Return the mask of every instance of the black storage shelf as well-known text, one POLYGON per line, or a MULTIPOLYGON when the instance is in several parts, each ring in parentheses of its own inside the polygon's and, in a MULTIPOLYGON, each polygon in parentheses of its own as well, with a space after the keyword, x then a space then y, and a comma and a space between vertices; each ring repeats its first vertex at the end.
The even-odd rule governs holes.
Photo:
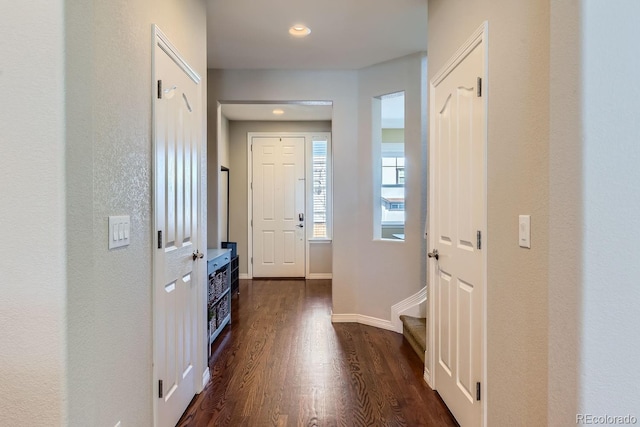
POLYGON ((213 343, 226 325, 230 323, 231 319, 231 257, 230 250, 226 249, 209 249, 207 260, 208 288, 208 320, 209 344, 213 343))
POLYGON ((236 255, 236 256, 232 258, 231 263, 231 278, 230 276, 231 284, 231 292, 233 293, 234 292, 239 293, 239 256, 236 255))

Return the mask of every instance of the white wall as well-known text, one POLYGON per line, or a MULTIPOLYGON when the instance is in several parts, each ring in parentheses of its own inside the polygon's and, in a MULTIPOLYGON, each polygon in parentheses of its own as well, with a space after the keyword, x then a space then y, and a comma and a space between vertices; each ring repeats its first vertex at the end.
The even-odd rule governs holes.
POLYGON ((333 313, 351 313, 356 304, 357 293, 352 284, 357 282, 358 270, 350 263, 335 261, 351 259, 358 249, 356 239, 358 201, 357 148, 357 71, 293 71, 271 70, 209 70, 210 104, 212 99, 227 101, 279 101, 316 100, 333 101, 332 138, 334 181, 341 184, 334 188, 333 291, 333 313))
POLYGON ((0 249, 0 269, 3 279, 0 309, 0 425, 52 426, 66 424, 67 411, 63 403, 67 394, 65 314, 66 277, 65 269, 64 164, 65 137, 64 130, 64 2, 60 0, 44 2, 27 0, 19 3, 5 2, 0 3, 0 24, 3 39, 0 47, 0 91, 2 98, 0 105, 0 168, 2 175, 0 182, 0 229, 5 243, 0 249))
POLYGON ((581 82, 583 147, 582 152, 583 181, 582 270, 583 283, 582 308, 580 411, 596 414, 622 415, 631 414, 640 419, 640 370, 638 366, 640 351, 640 335, 637 328, 640 323, 640 262, 640 188, 640 120, 640 83, 638 79, 640 60, 638 53, 640 2, 629 0, 621 0, 607 4, 592 0, 582 2, 582 78, 581 82))
POLYGON ((636 18, 640 10, 637 2, 628 0, 604 4, 594 1, 552 1, 551 40, 551 163, 550 279, 549 424, 555 426, 575 424, 577 413, 618 416, 633 415, 639 419, 640 400, 638 396, 640 339, 637 332, 640 289, 636 284, 640 272, 638 243, 640 230, 637 212, 640 207, 640 192, 638 188, 640 156, 638 112, 640 108, 637 72, 640 62, 636 54, 639 32, 636 18))
POLYGON ((578 411, 580 379, 579 369, 580 351, 580 324, 583 276, 580 249, 583 245, 582 229, 583 223, 582 165, 581 92, 581 48, 580 0, 554 0, 549 3, 551 7, 550 32, 550 139, 549 163, 550 173, 549 204, 549 317, 548 422, 550 426, 560 426, 575 425, 578 411))
MULTIPOLYGON (((217 144, 218 156, 218 164, 215 165, 215 169, 211 170, 209 179, 213 177, 217 174, 218 180, 218 191, 217 195, 218 209, 218 234, 216 238, 210 242, 209 247, 220 247, 217 241, 230 241, 227 235, 227 224, 228 220, 227 215, 227 187, 230 172, 221 172, 221 166, 230 168, 229 147, 229 120, 222 115, 220 125, 220 132, 219 134, 221 143, 217 144)), ((211 215, 210 219, 215 216, 211 215)))
POLYGON ((219 248, 224 240, 226 232, 226 203, 221 199, 226 193, 226 182, 227 176, 222 174, 221 166, 229 167, 230 162, 229 155, 229 140, 228 119, 222 115, 221 108, 216 99, 209 104, 207 120, 210 125, 207 140, 207 153, 208 187, 207 199, 208 203, 207 238, 209 248, 219 248))
POLYGON ((354 313, 390 321, 390 306, 421 290, 426 284, 421 278, 425 262, 423 255, 424 237, 424 219, 421 196, 426 167, 423 162, 423 150, 426 145, 426 136, 423 132, 426 107, 426 89, 422 84, 422 74, 427 71, 423 64, 423 55, 417 54, 359 70, 358 106, 359 110, 358 156, 359 160, 358 259, 354 267, 360 272, 358 293, 361 297, 354 313), (405 241, 374 240, 374 209, 379 210, 380 200, 374 198, 374 173, 380 174, 379 170, 374 170, 375 165, 379 164, 380 147, 374 147, 373 125, 380 122, 373 119, 372 110, 372 98, 405 90, 405 125, 404 138, 405 160, 405 241))
POLYGON ((488 253, 487 312, 488 375, 485 395, 489 406, 488 425, 546 425, 547 403, 548 305, 548 185, 549 79, 549 4, 545 2, 515 2, 508 0, 430 0, 428 23, 429 76, 435 75, 462 44, 484 21, 488 21, 488 77, 485 84, 488 101, 488 226, 486 248, 488 253), (518 248, 518 214, 531 214, 532 246, 531 250, 518 248))
MULTIPOLYGON (((67 140, 67 222, 69 279, 67 298, 69 382, 68 406, 70 426, 113 426, 120 420, 123 426, 149 426, 153 422, 152 343, 152 231, 151 108, 152 92, 151 71, 152 24, 156 23, 205 81, 202 94, 206 95, 205 6, 202 0, 123 1, 102 0, 91 2, 66 2, 67 140), (130 247, 107 251, 107 216, 130 214, 132 226, 130 247)), ((33 392, 42 395, 39 388, 33 392)))

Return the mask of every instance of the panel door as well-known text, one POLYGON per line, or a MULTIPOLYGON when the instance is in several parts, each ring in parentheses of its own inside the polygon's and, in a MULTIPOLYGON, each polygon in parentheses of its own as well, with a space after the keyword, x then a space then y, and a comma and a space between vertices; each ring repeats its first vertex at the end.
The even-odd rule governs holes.
POLYGON ((305 180, 304 167, 305 137, 252 137, 252 148, 253 262, 253 277, 305 277, 305 237, 304 228, 305 202, 305 180))
POLYGON ((434 292, 435 349, 434 386, 462 427, 481 425, 482 414, 476 388, 482 377, 482 341, 484 261, 478 239, 478 232, 482 233, 485 222, 484 203, 485 114, 483 101, 477 92, 478 77, 483 77, 483 49, 481 44, 475 47, 451 72, 432 89, 433 100, 431 115, 432 136, 431 145, 432 190, 434 204, 430 210, 431 237, 429 246, 439 252, 439 259, 432 258, 432 284, 434 292))
POLYGON ((199 86, 159 47, 155 46, 155 77, 162 82, 161 98, 155 97, 155 169, 154 173, 155 191, 155 212, 158 235, 158 240, 154 246, 155 274, 154 302, 156 371, 162 387, 158 384, 157 426, 175 426, 195 394, 197 376, 195 370, 197 346, 197 300, 198 282, 196 263, 193 254, 198 251, 199 225, 198 221, 199 177, 199 154, 202 133, 199 86))

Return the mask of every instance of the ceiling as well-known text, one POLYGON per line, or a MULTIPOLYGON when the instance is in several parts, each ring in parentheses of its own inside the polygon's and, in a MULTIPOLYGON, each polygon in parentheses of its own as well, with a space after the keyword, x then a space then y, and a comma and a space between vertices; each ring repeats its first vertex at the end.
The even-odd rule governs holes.
MULTIPOLYGON (((332 69, 358 69, 418 52, 425 52, 427 45, 427 0, 208 0, 207 31, 208 67, 222 69, 311 69, 315 70, 332 69), (303 24, 311 28, 311 34, 303 39, 290 36, 287 29, 296 24, 303 24)), ((310 105, 302 103, 274 104, 243 104, 222 104, 222 114, 230 120, 331 120, 331 105, 310 105), (273 115, 273 109, 283 109, 283 115, 273 115)), ((396 116, 392 111, 383 115, 396 116)))
POLYGON ((222 104, 222 114, 229 120, 281 121, 316 121, 321 120, 328 121, 332 120, 332 106, 330 102, 325 105, 311 105, 303 103, 288 103, 284 104, 278 103, 264 103, 256 104, 242 103, 240 104, 222 104), (282 114, 277 115, 272 112, 275 110, 281 110, 282 114))
POLYGON ((427 51, 427 0, 208 0, 207 33, 208 67, 223 69, 358 69, 418 52, 427 51), (311 34, 303 39, 290 36, 288 29, 295 24, 303 24, 311 28, 311 34))

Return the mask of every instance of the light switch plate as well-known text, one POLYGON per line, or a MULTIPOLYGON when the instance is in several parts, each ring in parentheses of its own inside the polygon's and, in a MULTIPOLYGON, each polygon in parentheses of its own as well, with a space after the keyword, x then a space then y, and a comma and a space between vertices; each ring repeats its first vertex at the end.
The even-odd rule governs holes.
POLYGON ((129 245, 130 243, 130 216, 126 215, 127 216, 109 216, 109 221, 108 244, 109 249, 112 249, 129 245))
POLYGON ((519 246, 523 248, 531 248, 531 244, 530 242, 531 238, 530 231, 531 233, 530 220, 530 215, 519 215, 519 246))

